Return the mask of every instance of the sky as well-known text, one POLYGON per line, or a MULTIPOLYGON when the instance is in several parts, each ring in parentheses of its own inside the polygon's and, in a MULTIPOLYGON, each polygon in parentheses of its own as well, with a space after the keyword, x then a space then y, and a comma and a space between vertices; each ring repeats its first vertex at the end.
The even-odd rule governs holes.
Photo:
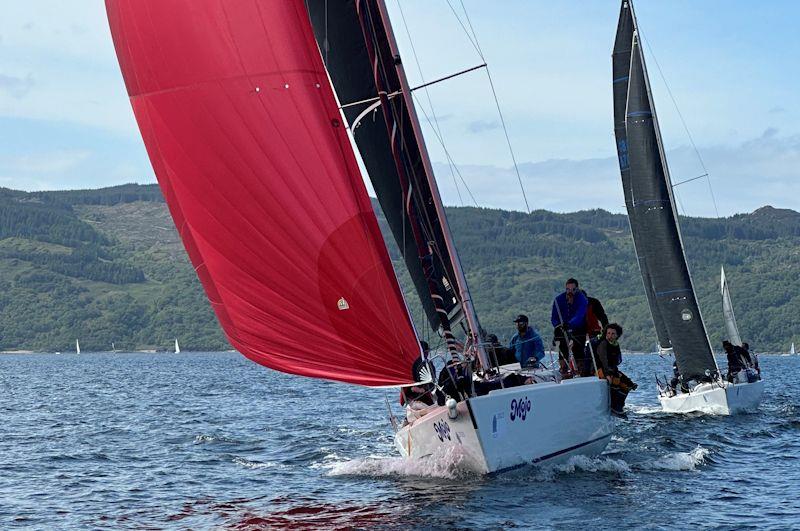
MULTIPOLYGON (((569 211, 598 207, 617 212, 624 210, 613 137, 610 57, 620 4, 615 0, 589 0, 578 2, 447 0, 386 0, 412 86, 481 64, 486 60, 530 208, 569 211), (470 24, 474 30, 481 54, 466 35, 470 24)), ((648 46, 647 59, 662 132, 674 183, 709 172, 709 177, 675 187, 681 213, 695 216, 731 215, 769 205, 800 210, 800 40, 795 25, 800 16, 800 3, 790 0, 638 0, 635 5, 642 33, 648 46), (682 116, 699 151, 695 151, 680 117, 682 116)), ((28 0, 24 2, 5 0, 0 25, 0 186, 28 191, 103 187, 130 182, 155 182, 123 85, 101 0, 28 0)), ((414 93, 444 203, 526 210, 525 204, 486 70, 477 70, 414 93)))

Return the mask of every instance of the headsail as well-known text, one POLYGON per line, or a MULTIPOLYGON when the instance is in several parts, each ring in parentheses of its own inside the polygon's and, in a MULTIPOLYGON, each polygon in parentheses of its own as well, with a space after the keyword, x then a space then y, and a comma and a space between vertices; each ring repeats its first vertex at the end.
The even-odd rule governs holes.
POLYGON ((150 159, 181 237, 220 322, 232 345, 251 360, 284 372, 373 386, 411 383, 411 366, 421 352, 397 282, 316 44, 303 0, 260 1, 252 0, 106 0, 106 6, 117 53, 131 101, 150 159))
MULTIPOLYGON (((660 320, 669 342, 673 349, 679 371, 686 380, 699 379, 719 373, 711 348, 696 298, 684 253, 670 179, 638 34, 635 16, 629 0, 623 0, 619 26, 631 25, 630 62, 627 75, 627 96, 624 101, 615 97, 615 114, 619 116, 624 103, 624 132, 625 152, 620 154, 620 167, 626 191, 626 203, 637 253, 644 264, 642 275, 646 286, 652 286, 652 293, 647 295, 657 328, 660 320)), ((618 63, 614 73, 615 80, 625 77, 618 63)), ((618 30, 618 39, 629 33, 622 28, 618 30)), ((617 46, 623 50, 623 43, 618 41, 617 46)), ((663 346, 663 340, 659 332, 659 339, 663 346)))
POLYGON ((370 179, 395 240, 403 256, 431 327, 437 331, 441 325, 441 317, 431 297, 429 279, 435 281, 442 309, 447 313, 451 325, 457 323, 463 315, 459 294, 458 278, 454 271, 442 228, 442 223, 431 200, 432 190, 425 176, 425 170, 411 125, 408 120, 388 127, 378 99, 375 74, 357 9, 371 9, 364 0, 305 0, 323 59, 340 102, 370 179), (392 141, 398 138, 410 148, 407 168, 413 180, 410 197, 405 197, 392 148, 392 141), (421 261, 409 213, 409 206, 413 212, 419 212, 425 239, 430 242, 434 251, 430 258, 421 261), (391 139, 389 131, 396 125, 395 139, 391 139))
POLYGON ((721 290, 723 313, 728 339, 733 345, 741 346, 742 344, 735 318, 733 308, 731 297, 724 270, 724 267, 721 267, 721 290))

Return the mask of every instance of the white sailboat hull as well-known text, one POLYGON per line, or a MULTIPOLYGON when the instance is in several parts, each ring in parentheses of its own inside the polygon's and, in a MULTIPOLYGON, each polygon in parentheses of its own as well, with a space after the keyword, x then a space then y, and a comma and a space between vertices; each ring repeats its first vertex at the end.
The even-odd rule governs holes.
POLYGON ((659 398, 663 411, 673 413, 683 413, 700 412, 721 415, 729 415, 755 409, 759 406, 764 390, 764 384, 763 380, 751 383, 734 383, 724 382, 723 388, 716 384, 700 384, 690 393, 683 393, 671 397, 661 396, 659 398))
POLYGON ((528 464, 563 461, 574 455, 598 455, 610 441, 614 421, 610 413, 608 382, 595 378, 577 378, 557 383, 553 382, 539 383, 491 391, 489 394, 458 403, 456 419, 450 419, 447 407, 433 407, 426 415, 403 427, 396 433, 395 444, 405 458, 420 459, 438 455, 443 451, 454 450, 461 452, 464 467, 480 474, 500 472, 528 464))

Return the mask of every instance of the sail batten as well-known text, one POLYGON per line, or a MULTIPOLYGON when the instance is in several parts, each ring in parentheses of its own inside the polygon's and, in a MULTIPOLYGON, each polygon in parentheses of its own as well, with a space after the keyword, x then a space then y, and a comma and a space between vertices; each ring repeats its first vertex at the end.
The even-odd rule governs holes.
POLYGON ((266 366, 289 373, 373 386, 400 385, 414 382, 411 366, 420 353, 417 340, 315 41, 303 0, 225 2, 221 0, 106 0, 106 7, 119 61, 145 145, 176 226, 214 310, 231 344, 245 356, 266 366))
POLYGON ((649 305, 661 348, 673 348, 679 371, 685 380, 705 380, 719 373, 707 335, 686 261, 668 169, 634 14, 629 0, 623 0, 614 52, 630 48, 629 59, 625 53, 615 53, 612 80, 629 79, 614 84, 615 127, 620 169, 631 230, 649 305))

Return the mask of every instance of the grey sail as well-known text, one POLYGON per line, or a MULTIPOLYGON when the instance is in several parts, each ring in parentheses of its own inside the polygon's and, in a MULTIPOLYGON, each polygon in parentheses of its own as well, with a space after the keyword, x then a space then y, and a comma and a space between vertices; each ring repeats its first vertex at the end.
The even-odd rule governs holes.
POLYGON ((387 127, 385 116, 376 99, 378 92, 370 54, 373 48, 368 49, 359 14, 368 14, 374 7, 361 0, 306 0, 306 4, 319 47, 334 88, 350 127, 374 190, 416 289, 431 327, 436 331, 442 328, 442 308, 446 314, 448 327, 456 324, 463 316, 458 278, 453 269, 453 258, 449 255, 442 226, 446 221, 439 218, 431 198, 432 192, 426 179, 419 149, 408 119, 387 127), (397 162, 400 153, 411 182, 411 198, 403 193, 397 162), (420 252, 419 242, 415 240, 413 222, 417 223, 429 253, 420 252), (394 126, 397 136, 402 141, 402 153, 393 145, 389 132, 394 126))
MULTIPOLYGON (((630 180, 630 168, 628 160, 628 143, 626 125, 626 113, 629 83, 634 26, 633 15, 627 2, 623 2, 620 12, 612 59, 615 136, 625 201, 632 231, 635 221, 636 210, 632 206, 632 186, 630 180)), ((634 237, 634 246, 649 307, 657 335, 659 349, 670 349, 671 345, 665 322, 656 303, 655 294, 651 280, 646 259, 634 237)))
MULTIPOLYGON (((623 179, 627 182, 626 199, 636 251, 645 266, 642 271, 645 284, 652 286, 652 294, 648 299, 655 320, 658 315, 674 353, 678 369, 684 380, 701 380, 717 375, 718 371, 697 301, 682 244, 676 209, 642 51, 640 47, 635 15, 631 10, 630 19, 632 23, 631 56, 625 112, 626 167, 620 164, 623 179)), ((631 9, 629 0, 623 0, 623 9, 631 9)))
POLYGON ((725 326, 729 341, 734 345, 741 346, 742 344, 735 318, 730 292, 724 270, 724 267, 721 267, 721 283, 720 281, 721 289, 722 303, 725 326))

